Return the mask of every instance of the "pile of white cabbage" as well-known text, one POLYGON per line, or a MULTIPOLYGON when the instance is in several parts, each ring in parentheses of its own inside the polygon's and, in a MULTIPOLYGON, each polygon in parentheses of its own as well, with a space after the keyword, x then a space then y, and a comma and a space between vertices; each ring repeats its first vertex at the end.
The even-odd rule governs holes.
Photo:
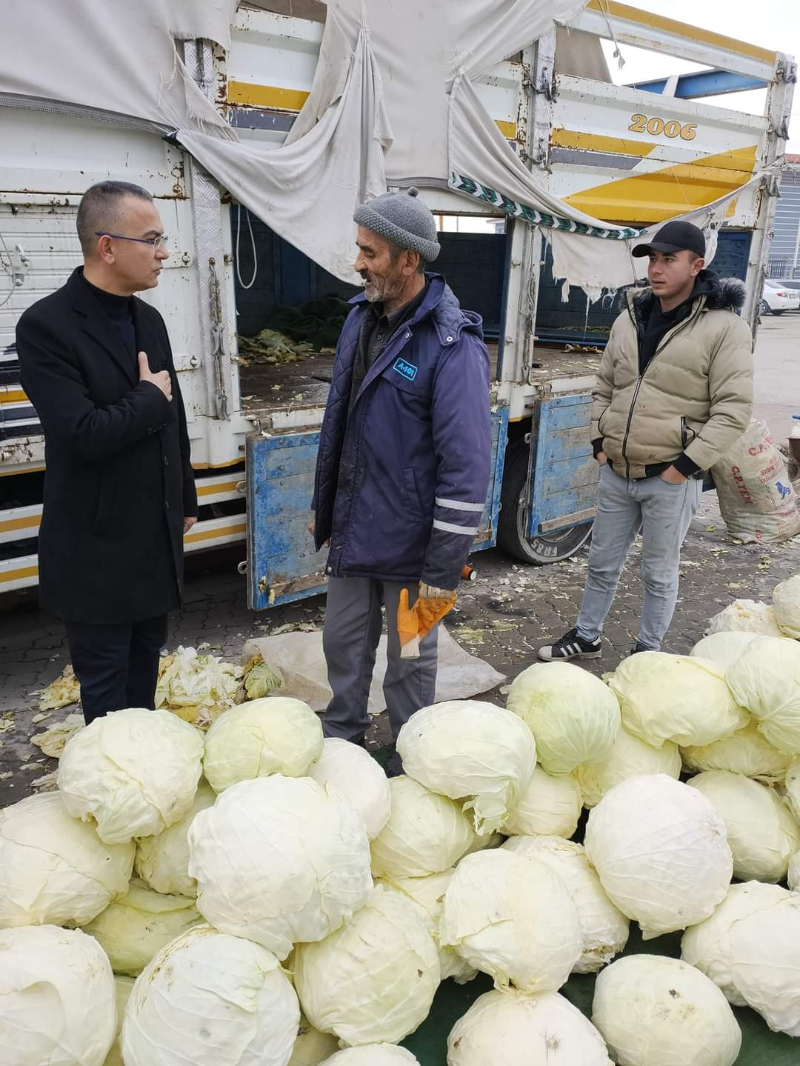
POLYGON ((606 684, 574 664, 536 664, 512 683, 506 708, 478 701, 455 701, 421 709, 401 730, 397 745, 406 773, 390 781, 365 750, 340 740, 324 740, 319 718, 304 703, 275 694, 233 707, 215 720, 207 734, 166 711, 125 710, 97 721, 68 739, 58 771, 59 791, 26 799, 0 812, 0 1062, 23 1066, 320 1066, 387 1066, 418 1061, 399 1045, 427 1019, 441 980, 490 975, 496 989, 478 998, 448 1036, 448 1066, 612 1066, 733 1066, 742 1036, 728 1003, 751 1006, 774 1029, 800 1038, 800 743, 800 598, 794 578, 776 591, 774 608, 723 611, 689 657, 643 652, 624 661, 606 684), (682 931, 682 960, 625 952, 631 922, 638 922, 644 939, 682 931), (597 974, 591 1022, 559 994, 572 974, 597 974))

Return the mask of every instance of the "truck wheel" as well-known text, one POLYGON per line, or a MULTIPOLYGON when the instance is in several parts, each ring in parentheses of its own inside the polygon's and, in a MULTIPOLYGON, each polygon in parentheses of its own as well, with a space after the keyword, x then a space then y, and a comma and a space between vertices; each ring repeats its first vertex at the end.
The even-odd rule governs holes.
POLYGON ((525 489, 528 472, 529 446, 521 442, 510 446, 506 456, 505 469, 501 494, 501 508, 498 524, 498 543, 503 550, 514 557, 532 565, 543 565, 566 559, 575 554, 585 543, 591 534, 592 522, 528 539, 525 529, 525 489))

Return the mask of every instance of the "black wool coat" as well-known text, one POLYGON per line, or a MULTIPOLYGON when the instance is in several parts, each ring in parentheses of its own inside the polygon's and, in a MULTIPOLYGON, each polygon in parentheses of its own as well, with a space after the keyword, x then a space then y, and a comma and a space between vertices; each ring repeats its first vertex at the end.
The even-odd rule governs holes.
POLYGON ((183 579, 183 517, 197 515, 197 503, 184 410, 165 323, 157 311, 137 298, 131 299, 137 350, 147 352, 151 371, 168 370, 172 380, 172 402, 151 382, 141 382, 114 322, 83 280, 79 267, 63 287, 32 305, 19 319, 17 337, 22 383, 37 412, 44 430, 46 467, 43 514, 39 537, 39 586, 41 606, 65 620, 79 623, 112 624, 138 621, 165 613, 180 604, 183 579))

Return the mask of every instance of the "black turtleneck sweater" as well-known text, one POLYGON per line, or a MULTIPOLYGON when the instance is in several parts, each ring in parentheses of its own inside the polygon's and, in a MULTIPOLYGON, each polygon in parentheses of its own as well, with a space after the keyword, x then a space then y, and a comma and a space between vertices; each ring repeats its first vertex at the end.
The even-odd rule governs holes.
POLYGON ((106 313, 113 323, 119 335, 123 350, 129 359, 134 378, 138 380, 138 362, 137 358, 135 329, 132 311, 132 298, 119 295, 102 290, 88 281, 85 276, 81 275, 83 283, 103 307, 106 313))

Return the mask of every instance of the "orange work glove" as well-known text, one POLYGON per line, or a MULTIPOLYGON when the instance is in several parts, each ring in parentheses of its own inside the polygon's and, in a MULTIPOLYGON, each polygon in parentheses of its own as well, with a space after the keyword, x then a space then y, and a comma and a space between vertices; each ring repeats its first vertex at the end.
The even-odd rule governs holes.
POLYGON ((420 583, 420 594, 413 607, 409 609, 409 591, 405 588, 401 589, 397 618, 397 625, 401 648, 401 659, 419 659, 420 642, 455 605, 457 594, 455 590, 439 589, 420 583))

